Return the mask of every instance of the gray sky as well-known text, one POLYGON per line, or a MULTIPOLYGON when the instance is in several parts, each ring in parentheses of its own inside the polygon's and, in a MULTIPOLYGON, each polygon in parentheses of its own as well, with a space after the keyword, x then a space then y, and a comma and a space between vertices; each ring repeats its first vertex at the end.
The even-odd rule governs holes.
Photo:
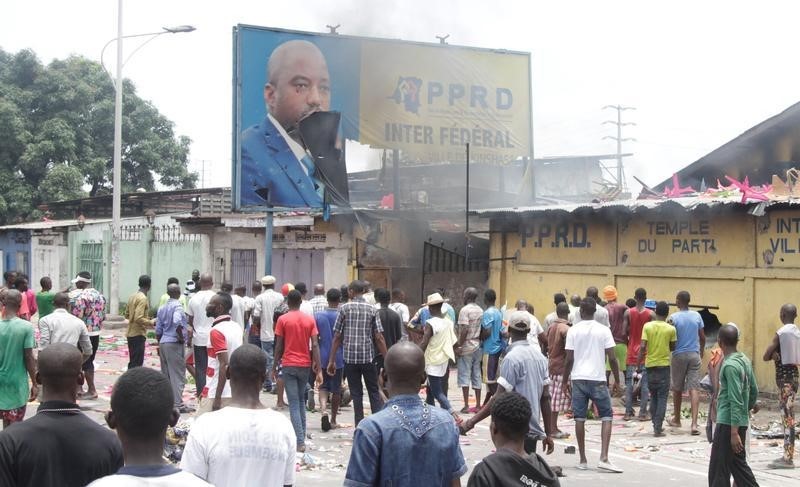
MULTIPOLYGON (((190 24, 198 27, 195 33, 160 37, 141 49, 125 67, 125 76, 133 80, 141 97, 150 100, 176 124, 176 132, 192 138, 191 166, 199 172, 202 160, 206 160, 206 186, 230 185, 231 103, 231 27, 238 23, 323 32, 326 24, 342 24, 339 33, 435 42, 435 35, 449 34, 453 44, 527 51, 532 53, 534 147, 535 157, 615 152, 614 141, 600 139, 613 133, 613 126, 600 124, 615 113, 600 110, 606 104, 634 105, 638 110, 626 112, 626 119, 638 123, 623 135, 638 138, 623 149, 636 155, 628 160, 626 171, 654 184, 768 117, 798 101, 797 20, 800 16, 800 2, 675 1, 615 1, 406 0, 401 2, 380 0, 288 1, 126 0, 124 33, 156 32, 163 26, 190 24)), ((44 63, 74 53, 98 60, 103 45, 116 35, 116 2, 111 0, 82 0, 76 3, 53 0, 9 0, 0 17, 0 46, 10 52, 32 47, 44 63)), ((116 52, 112 45, 106 52, 106 64, 112 70, 116 52)), ((135 48, 136 39, 126 43, 126 53, 135 48)))

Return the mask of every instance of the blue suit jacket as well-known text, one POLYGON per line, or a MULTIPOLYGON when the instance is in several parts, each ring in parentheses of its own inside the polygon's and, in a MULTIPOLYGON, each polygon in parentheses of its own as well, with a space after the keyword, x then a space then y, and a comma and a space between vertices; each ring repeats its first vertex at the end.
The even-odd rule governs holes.
POLYGON ((262 123, 250 127, 241 134, 241 177, 240 175, 241 206, 262 206, 267 203, 277 207, 300 207, 319 208, 323 206, 322 200, 315 190, 313 181, 305 172, 286 141, 267 116, 262 123))

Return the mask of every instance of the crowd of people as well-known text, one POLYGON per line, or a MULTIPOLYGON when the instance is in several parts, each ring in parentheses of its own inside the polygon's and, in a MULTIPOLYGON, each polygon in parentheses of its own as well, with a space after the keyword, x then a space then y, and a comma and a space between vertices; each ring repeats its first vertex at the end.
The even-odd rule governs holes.
MULTIPOLYGON (((690 435, 699 435, 700 390, 709 390, 711 401, 706 434, 712 444, 708 485, 758 485, 747 462, 749 417, 758 410, 758 391, 750 359, 736 349, 741 333, 733 322, 720 326, 705 378, 700 376, 707 335, 701 315, 691 309, 689 292, 677 292, 674 313, 667 302, 650 300, 642 287, 623 305, 614 286, 587 289, 585 296, 554 294, 554 308, 540 323, 527 301, 516 301, 513 311, 498 306, 494 289, 464 288, 460 310, 451 307, 443 289, 432 293, 412 316, 402 290, 374 289, 364 280, 328 289, 316 283, 309 298, 306 283, 286 283, 278 290, 275 276, 265 276, 248 289, 225 282, 215 291, 213 276, 195 271, 183 288, 177 278, 170 278, 154 314, 150 309, 151 278, 143 274, 125 309, 129 367, 114 386, 106 422, 116 435, 83 415, 77 402, 97 398, 93 364, 105 315, 105 298, 93 286, 89 272, 79 272, 69 289, 54 293, 49 277, 41 279, 41 293, 29 291, 26 277, 7 271, 0 295, 3 307, 0 333, 0 409, 4 428, 0 435, 0 485, 218 485, 294 485, 297 459, 311 436, 305 415, 319 401, 322 431, 339 428, 345 392, 350 393, 355 431, 344 485, 458 485, 468 469, 458 439, 490 416, 489 434, 497 450, 472 469, 468 486, 511 485, 513 479, 531 485, 559 485, 560 467, 552 467, 536 452, 553 453, 555 440, 572 436, 558 427, 559 413, 574 419, 580 471, 589 469, 585 443, 587 418, 601 420, 599 471, 623 473, 609 458, 613 416, 612 396, 622 396, 625 421, 652 422, 654 437, 665 436, 665 425, 682 429, 682 397, 687 391, 690 399, 690 435), (196 415, 179 467, 163 462, 164 435, 184 412, 196 415), (157 341, 160 371, 143 367, 147 334, 153 329, 157 341), (450 369, 453 365, 464 398, 461 409, 448 398, 450 369), (188 373, 195 379, 197 401, 184 401, 188 373), (41 400, 36 415, 23 422, 28 401, 41 400), (276 407, 267 409, 262 393, 276 394, 276 407), (75 444, 91 437, 92 453, 75 444), (672 394, 672 416, 667 416, 669 390, 672 394), (372 414, 363 413, 365 392, 372 414), (38 313, 36 328, 28 321, 38 313)), ((793 406, 798 387, 800 340, 795 305, 787 304, 780 309, 781 325, 762 358, 774 362, 785 434, 783 456, 770 464, 770 468, 793 468, 795 432, 793 406)))

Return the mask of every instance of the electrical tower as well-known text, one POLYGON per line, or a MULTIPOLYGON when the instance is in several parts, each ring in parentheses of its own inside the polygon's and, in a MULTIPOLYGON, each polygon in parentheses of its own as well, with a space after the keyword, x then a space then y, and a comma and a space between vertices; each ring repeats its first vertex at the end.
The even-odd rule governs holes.
POLYGON ((626 189, 623 157, 631 154, 623 154, 622 149, 622 143, 628 141, 636 141, 636 138, 623 138, 622 131, 623 127, 628 126, 635 126, 635 122, 622 122, 622 111, 635 110, 635 107, 619 105, 605 105, 602 110, 611 109, 616 110, 617 114, 616 120, 608 120, 603 122, 603 124, 616 124, 617 132, 616 136, 604 136, 603 139, 608 139, 615 140, 617 146, 616 157, 617 161, 616 172, 616 184, 619 191, 622 192, 626 189))

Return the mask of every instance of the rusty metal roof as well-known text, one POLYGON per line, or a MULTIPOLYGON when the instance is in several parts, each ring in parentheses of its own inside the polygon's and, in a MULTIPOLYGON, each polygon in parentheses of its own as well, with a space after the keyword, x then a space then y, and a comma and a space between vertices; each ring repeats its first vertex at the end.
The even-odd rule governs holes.
POLYGON ((676 208, 681 208, 686 211, 691 211, 703 207, 709 208, 725 206, 745 208, 757 215, 767 208, 773 206, 800 205, 800 198, 788 198, 770 201, 741 203, 741 196, 722 198, 717 198, 705 196, 693 196, 691 197, 655 199, 633 199, 591 203, 575 203, 551 205, 543 205, 523 207, 511 207, 474 210, 469 213, 485 217, 498 216, 512 214, 537 214, 553 212, 571 213, 588 212, 596 212, 604 210, 619 210, 630 213, 646 210, 676 208))

